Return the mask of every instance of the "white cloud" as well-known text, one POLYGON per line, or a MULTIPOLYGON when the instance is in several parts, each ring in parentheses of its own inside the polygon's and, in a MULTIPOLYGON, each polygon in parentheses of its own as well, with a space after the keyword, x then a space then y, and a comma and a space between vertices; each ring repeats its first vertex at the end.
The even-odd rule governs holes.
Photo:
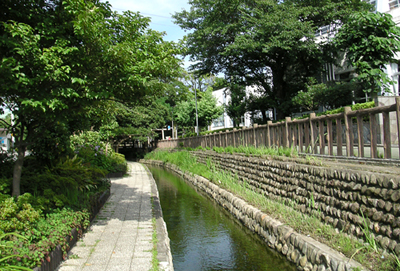
MULTIPOLYGON (((178 42, 186 33, 177 25, 173 23, 172 15, 176 12, 180 12, 184 9, 189 10, 190 6, 187 0, 152 0, 148 1, 144 0, 109 0, 108 2, 112 5, 112 9, 119 12, 130 10, 134 12, 138 11, 144 16, 151 18, 150 28, 161 32, 165 32, 164 40, 178 42)), ((183 66, 186 70, 189 65, 194 63, 188 61, 188 57, 183 60, 183 66)))
POLYGON ((134 12, 139 11, 142 15, 147 17, 151 17, 151 21, 150 28, 162 32, 166 32, 165 40, 176 41, 182 38, 185 34, 183 30, 179 26, 174 24, 171 16, 176 12, 180 12, 183 9, 189 9, 189 4, 188 6, 187 0, 155 0, 150 1, 136 0, 109 0, 110 4, 111 4, 113 9, 119 12, 130 10, 134 12))

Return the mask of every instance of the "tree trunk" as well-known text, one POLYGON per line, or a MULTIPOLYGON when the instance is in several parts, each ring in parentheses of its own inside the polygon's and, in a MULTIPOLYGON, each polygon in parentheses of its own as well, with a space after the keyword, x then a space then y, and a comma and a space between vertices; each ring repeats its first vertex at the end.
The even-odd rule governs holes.
POLYGON ((119 149, 119 147, 120 143, 118 142, 117 141, 115 148, 115 153, 118 153, 119 149))
POLYGON ((13 177, 13 185, 12 196, 18 197, 20 194, 20 182, 22 170, 25 154, 25 147, 21 146, 18 147, 18 152, 17 159, 14 166, 13 177))

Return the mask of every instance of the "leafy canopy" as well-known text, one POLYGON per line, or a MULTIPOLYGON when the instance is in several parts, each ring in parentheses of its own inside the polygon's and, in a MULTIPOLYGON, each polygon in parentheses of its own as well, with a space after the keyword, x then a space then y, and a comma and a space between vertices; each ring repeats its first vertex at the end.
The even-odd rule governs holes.
POLYGON ((195 64, 191 68, 203 74, 211 73, 215 74, 224 73, 227 80, 239 78, 248 86, 256 86, 264 90, 260 98, 267 103, 266 107, 275 107, 281 117, 291 112, 293 106, 291 99, 299 90, 304 89, 306 78, 318 76, 323 70, 323 64, 333 62, 336 50, 329 41, 316 44, 315 33, 318 28, 327 25, 340 26, 351 13, 369 8, 368 4, 360 0, 323 0, 319 1, 305 0, 286 0, 282 1, 266 0, 261 1, 255 0, 190 0, 190 10, 185 10, 174 15, 177 24, 190 32, 186 37, 186 53, 195 64))
MULTIPOLYGON (((110 3, 102 3, 97 0, 88 1, 80 0, 23 0, 16 3, 12 1, 2 1, 0 5, 2 12, 0 16, 0 54, 2 58, 0 64, 0 106, 9 109, 15 117, 15 122, 7 128, 15 135, 18 158, 15 164, 13 194, 19 196, 19 182, 25 150, 31 148, 41 140, 42 133, 47 127, 64 126, 58 130, 58 135, 69 133, 86 128, 81 123, 87 118, 88 108, 102 100, 113 99, 120 101, 137 101, 146 96, 164 92, 166 83, 178 73, 180 61, 176 56, 180 51, 179 46, 172 42, 163 41, 161 33, 148 29, 149 19, 130 11, 120 14, 111 11, 110 3)), ((50 140, 55 137, 56 133, 48 136, 50 140)), ((66 146, 69 142, 60 142, 66 146)), ((52 152, 53 148, 44 150, 52 152)))
POLYGON ((348 21, 339 31, 335 38, 339 48, 346 52, 346 56, 358 75, 355 79, 363 84, 364 91, 375 95, 381 90, 388 91, 389 85, 394 82, 389 78, 385 72, 385 64, 398 62, 395 58, 396 54, 400 49, 400 28, 394 23, 390 14, 375 12, 377 13, 367 12, 360 12, 351 15, 348 21))

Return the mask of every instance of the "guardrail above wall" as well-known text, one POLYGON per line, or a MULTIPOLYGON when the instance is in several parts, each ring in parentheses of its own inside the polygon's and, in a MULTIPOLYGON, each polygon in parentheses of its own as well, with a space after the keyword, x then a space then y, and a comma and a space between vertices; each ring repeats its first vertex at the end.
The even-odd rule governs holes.
POLYGON ((249 128, 235 129, 230 131, 215 133, 197 137, 158 141, 157 148, 175 148, 180 146, 195 148, 199 146, 205 147, 250 146, 258 147, 263 146, 292 147, 297 149, 299 153, 324 154, 339 156, 353 156, 374 158, 399 159, 400 153, 400 97, 396 97, 392 105, 352 111, 350 107, 345 107, 343 113, 319 116, 311 113, 309 118, 292 120, 287 116, 284 121, 274 123, 270 121, 264 125, 255 125, 249 128))

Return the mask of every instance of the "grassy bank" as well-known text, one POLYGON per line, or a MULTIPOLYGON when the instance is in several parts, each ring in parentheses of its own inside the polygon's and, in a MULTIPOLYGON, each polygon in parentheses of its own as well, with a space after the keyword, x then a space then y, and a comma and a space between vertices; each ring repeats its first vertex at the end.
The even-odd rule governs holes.
POLYGON ((336 250, 341 252, 348 257, 356 260, 371 270, 388 271, 400 270, 400 264, 398 259, 392 254, 382 253, 379 249, 368 231, 368 227, 364 226, 364 232, 367 238, 365 242, 361 242, 343 233, 339 232, 331 226, 323 223, 319 220, 320 215, 317 211, 313 216, 306 215, 295 210, 295 201, 289 206, 284 203, 270 200, 263 195, 253 191, 251 187, 248 183, 240 181, 236 176, 233 176, 229 173, 216 169, 215 165, 209 159, 206 165, 197 163, 196 158, 187 151, 172 152, 164 151, 157 151, 147 154, 145 159, 150 159, 163 161, 179 166, 181 170, 193 173, 204 177, 248 202, 274 218, 290 226, 302 234, 309 235, 315 239, 330 246, 336 250))

